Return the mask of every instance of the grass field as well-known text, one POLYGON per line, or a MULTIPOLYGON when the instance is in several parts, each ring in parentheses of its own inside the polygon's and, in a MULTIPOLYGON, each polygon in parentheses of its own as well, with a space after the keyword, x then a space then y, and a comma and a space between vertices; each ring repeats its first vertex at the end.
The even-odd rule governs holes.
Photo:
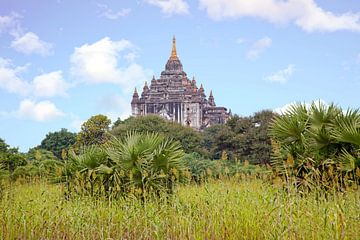
POLYGON ((6 186, 0 205, 0 239, 360 239, 360 190, 352 190, 346 193, 340 193, 324 195, 316 193, 301 197, 297 194, 288 192, 255 179, 239 181, 231 180, 214 181, 200 185, 189 185, 180 187, 175 195, 169 199, 152 200, 144 203, 131 197, 119 200, 103 199, 93 199, 86 197, 80 197, 69 200, 64 199, 62 186, 38 182, 6 186))

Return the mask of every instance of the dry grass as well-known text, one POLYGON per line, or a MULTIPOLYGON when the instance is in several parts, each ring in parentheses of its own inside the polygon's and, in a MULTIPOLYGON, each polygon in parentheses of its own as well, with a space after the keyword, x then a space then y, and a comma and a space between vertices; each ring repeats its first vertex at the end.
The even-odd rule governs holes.
POLYGON ((210 182, 200 186, 192 185, 180 187, 175 195, 169 199, 153 200, 143 203, 131 197, 119 200, 99 199, 93 199, 86 197, 80 197, 70 200, 64 200, 62 186, 38 182, 27 184, 16 184, 6 187, 5 193, 0 203, 0 239, 360 239, 360 190, 350 190, 346 193, 334 193, 326 195, 315 192, 302 197, 294 192, 287 192, 258 180, 241 180, 232 179, 228 180, 210 182))

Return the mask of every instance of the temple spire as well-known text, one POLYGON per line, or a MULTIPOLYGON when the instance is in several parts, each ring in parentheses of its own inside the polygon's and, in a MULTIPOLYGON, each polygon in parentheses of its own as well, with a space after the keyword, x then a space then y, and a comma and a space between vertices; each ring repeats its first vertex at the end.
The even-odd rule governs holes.
POLYGON ((135 87, 133 95, 133 97, 138 97, 138 95, 137 88, 135 87))
POLYGON ((172 60, 176 60, 178 59, 176 49, 176 39, 174 35, 173 37, 172 46, 172 50, 170 58, 172 60))

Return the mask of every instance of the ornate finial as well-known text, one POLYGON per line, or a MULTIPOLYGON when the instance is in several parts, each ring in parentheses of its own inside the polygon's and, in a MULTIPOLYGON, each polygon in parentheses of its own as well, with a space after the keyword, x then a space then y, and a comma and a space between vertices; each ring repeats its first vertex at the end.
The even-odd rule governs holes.
POLYGON ((148 87, 147 81, 145 81, 144 87, 148 87))
POLYGON ((210 90, 210 97, 213 97, 212 90, 210 90))
POLYGON ((173 36, 172 49, 171 55, 170 59, 172 60, 176 60, 178 59, 176 49, 176 40, 175 36, 173 36))

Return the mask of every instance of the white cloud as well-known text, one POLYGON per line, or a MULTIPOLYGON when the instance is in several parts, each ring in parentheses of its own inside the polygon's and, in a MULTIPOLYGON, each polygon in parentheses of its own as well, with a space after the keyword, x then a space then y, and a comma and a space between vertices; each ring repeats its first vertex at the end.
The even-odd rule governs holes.
POLYGON ((128 51, 132 52, 134 47, 128 40, 113 41, 107 37, 106 37, 92 44, 85 44, 80 47, 76 48, 71 57, 71 61, 72 65, 71 70, 72 75, 79 77, 85 82, 94 83, 111 83, 118 84, 124 87, 126 91, 128 91, 141 82, 143 82, 150 77, 151 73, 135 62, 128 62, 124 61, 120 67, 119 60, 128 56, 128 51))
POLYGON ((247 58, 251 59, 255 59, 258 58, 261 53, 266 49, 270 47, 272 43, 272 39, 268 37, 264 37, 264 38, 257 40, 252 46, 247 53, 247 58))
POLYGON ((246 0, 200 0, 200 7, 206 10, 208 15, 215 20, 220 20, 226 18, 255 17, 263 19, 272 23, 280 24, 293 23, 297 25, 304 30, 308 32, 313 32, 317 31, 324 32, 332 32, 340 30, 360 31, 360 13, 355 13, 349 12, 338 14, 325 10, 318 6, 314 0, 250 0, 252 1, 246 0))
POLYGON ((0 33, 8 33, 14 36, 18 35, 18 33, 22 31, 21 28, 20 24, 20 20, 18 20, 22 17, 20 15, 14 12, 14 13, 9 14, 11 15, 0 16, 0 33))
POLYGON ((12 93, 24 96, 29 94, 31 87, 31 85, 27 82, 23 80, 19 76, 19 72, 23 71, 25 67, 21 67, 17 68, 13 66, 10 60, 6 59, 4 59, 0 57, 0 89, 2 89, 10 93, 12 93))
POLYGON ((108 116, 112 121, 112 122, 116 121, 118 117, 123 120, 127 118, 131 115, 131 107, 129 103, 131 100, 119 95, 115 94, 103 97, 98 100, 98 105, 101 110, 105 111, 104 114, 108 116))
POLYGON ((21 101, 18 112, 17 113, 20 118, 30 119, 36 121, 43 122, 52 120, 61 117, 63 117, 65 114, 56 107, 53 103, 49 101, 45 101, 35 102, 31 100, 26 99, 22 101, 21 101))
POLYGON ((16 94, 22 96, 52 97, 55 96, 66 96, 66 90, 72 86, 64 80, 61 71, 56 71, 39 75, 34 77, 33 81, 27 81, 22 78, 20 73, 24 71, 28 68, 29 64, 22 66, 17 67, 13 65, 10 60, 4 59, 0 57, 0 88, 10 93, 16 94))
POLYGON ((116 20, 118 19, 129 15, 131 11, 132 10, 128 8, 124 8, 116 12, 115 12, 111 9, 105 4, 102 4, 98 3, 97 5, 100 9, 101 11, 100 16, 112 20, 116 20))
POLYGON ((52 49, 53 45, 49 43, 41 40, 35 33, 31 32, 27 32, 27 33, 21 36, 16 38, 12 41, 11 46, 13 48, 17 51, 26 54, 39 54, 43 56, 47 56, 47 55, 51 54, 52 49))
POLYGON ((145 0, 146 3, 159 7, 163 13, 170 16, 170 15, 179 14, 189 14, 189 7, 186 1, 182 0, 145 0))
POLYGON ((62 71, 53 71, 55 72, 46 73, 35 77, 33 81, 34 94, 37 96, 49 97, 56 96, 65 96, 67 91, 70 86, 63 78, 62 73, 62 71))
POLYGON ((286 83, 293 74, 295 70, 295 69, 294 65, 290 64, 284 69, 280 70, 273 74, 265 78, 267 81, 277 83, 286 83))

